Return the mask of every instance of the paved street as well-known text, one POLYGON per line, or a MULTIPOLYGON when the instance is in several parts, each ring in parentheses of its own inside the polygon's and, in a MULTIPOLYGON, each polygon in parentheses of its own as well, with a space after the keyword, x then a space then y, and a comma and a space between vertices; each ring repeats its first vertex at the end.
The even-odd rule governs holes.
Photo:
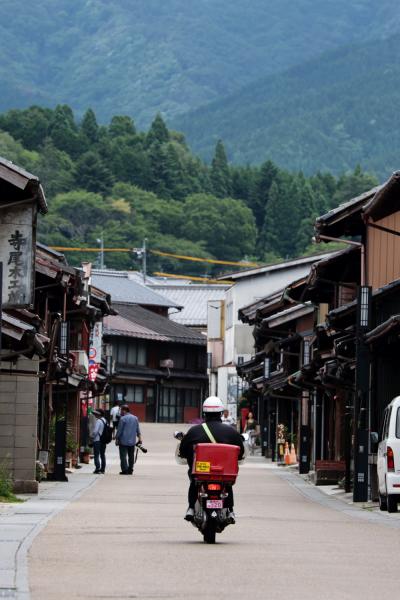
MULTIPOLYGON (((144 441, 149 450, 148 455, 140 455, 134 477, 120 476, 115 448, 109 447, 110 468, 105 476, 94 476, 96 483, 53 518, 35 539, 29 553, 29 579, 32 600, 159 598, 247 598, 257 599, 276 598, 344 600, 373 599, 399 595, 397 559, 400 547, 400 533, 398 529, 377 524, 312 501, 280 475, 280 470, 267 465, 262 458, 251 459, 242 468, 236 488, 236 511, 239 521, 220 535, 215 546, 205 545, 198 531, 183 520, 186 504, 187 477, 185 468, 177 466, 173 458, 175 443, 171 434, 176 426, 144 424, 144 441)), ((72 478, 87 477, 76 472, 72 478)), ((400 524, 396 514, 392 523, 400 524)), ((345 506, 339 499, 330 501, 345 506)))

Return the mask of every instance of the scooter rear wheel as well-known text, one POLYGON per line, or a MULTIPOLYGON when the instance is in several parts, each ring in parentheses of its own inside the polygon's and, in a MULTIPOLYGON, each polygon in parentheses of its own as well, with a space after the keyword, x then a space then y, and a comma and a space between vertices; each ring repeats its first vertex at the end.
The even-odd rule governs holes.
POLYGON ((216 524, 213 522, 208 522, 205 529, 204 530, 203 534, 204 542, 209 544, 213 544, 215 543, 216 535, 216 524))

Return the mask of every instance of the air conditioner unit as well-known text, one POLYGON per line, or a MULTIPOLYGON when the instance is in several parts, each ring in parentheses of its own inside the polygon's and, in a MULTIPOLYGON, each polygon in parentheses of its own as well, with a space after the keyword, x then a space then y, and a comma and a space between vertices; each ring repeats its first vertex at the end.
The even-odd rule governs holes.
POLYGON ((171 359, 162 359, 164 360, 160 360, 160 367, 164 368, 168 368, 170 369, 174 367, 174 361, 171 359))
POLYGON ((73 360, 73 370, 78 373, 82 375, 88 374, 89 370, 89 361, 88 356, 86 352, 81 350, 75 350, 69 352, 73 360))

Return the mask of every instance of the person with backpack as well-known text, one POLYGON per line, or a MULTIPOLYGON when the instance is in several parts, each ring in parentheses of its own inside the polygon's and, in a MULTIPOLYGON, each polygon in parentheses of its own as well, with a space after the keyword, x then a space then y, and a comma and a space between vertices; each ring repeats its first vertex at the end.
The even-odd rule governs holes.
POLYGON ((141 444, 142 440, 138 418, 134 415, 130 413, 130 409, 128 405, 123 405, 121 408, 121 416, 118 425, 115 442, 119 449, 121 469, 120 475, 132 475, 134 466, 134 454, 137 441, 141 444))
POLYGON ((106 458, 105 454, 107 443, 112 440, 108 438, 112 435, 111 429, 104 415, 104 411, 101 409, 95 409, 92 414, 96 417, 96 421, 93 433, 93 444, 95 468, 93 474, 104 474, 106 466, 106 458))

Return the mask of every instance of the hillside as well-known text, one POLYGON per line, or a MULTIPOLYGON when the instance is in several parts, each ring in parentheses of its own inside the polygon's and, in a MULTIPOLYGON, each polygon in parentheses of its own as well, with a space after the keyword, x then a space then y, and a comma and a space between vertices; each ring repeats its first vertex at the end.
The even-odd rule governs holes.
POLYGON ((268 158, 287 168, 311 173, 321 169, 336 173, 351 169, 358 164, 382 177, 399 168, 400 138, 398 131, 400 99, 400 50, 397 34, 387 39, 357 46, 352 46, 333 52, 281 74, 262 79, 230 97, 206 106, 175 121, 173 125, 185 132, 193 150, 206 158, 210 157, 216 139, 223 138, 229 157, 236 163, 259 163, 268 158))
MULTIPOLYGON (((147 126, 158 111, 170 118, 237 91, 254 80, 292 67, 344 44, 386 35, 399 27, 400 5, 390 0, 359 0, 350 3, 346 0, 252 0, 250 7, 241 0, 115 0, 2 0, 0 10, 0 110, 26 107, 33 103, 53 107, 58 103, 69 103, 79 116, 90 106, 94 109, 100 121, 104 122, 116 113, 130 114, 140 126, 147 126)), ((256 152, 238 148, 236 152, 255 159, 256 152)), ((261 142, 256 145, 265 151, 261 142)))
MULTIPOLYGON (((217 144, 211 165, 207 166, 191 154, 181 134, 168 130, 161 116, 157 116, 146 133, 137 131, 131 119, 125 116, 114 116, 107 126, 99 126, 93 111, 89 109, 78 123, 70 107, 62 104, 54 109, 35 107, 24 110, 12 110, 0 115, 0 155, 36 174, 43 184, 49 205, 49 213, 39 220, 38 240, 49 245, 80 248, 98 247, 101 238, 106 248, 126 248, 127 252, 106 254, 106 265, 111 268, 138 268, 138 257, 129 249, 141 247, 144 237, 150 250, 148 270, 206 276, 221 273, 220 267, 195 261, 187 263, 168 256, 168 253, 228 261, 273 261, 309 252, 315 216, 377 184, 376 180, 358 168, 352 173, 336 178, 327 173, 307 178, 300 173, 289 173, 268 161, 260 167, 233 167, 228 164, 223 144, 217 144)), ((72 255, 71 264, 79 264, 83 260, 93 260, 95 256, 83 251, 72 255)))

